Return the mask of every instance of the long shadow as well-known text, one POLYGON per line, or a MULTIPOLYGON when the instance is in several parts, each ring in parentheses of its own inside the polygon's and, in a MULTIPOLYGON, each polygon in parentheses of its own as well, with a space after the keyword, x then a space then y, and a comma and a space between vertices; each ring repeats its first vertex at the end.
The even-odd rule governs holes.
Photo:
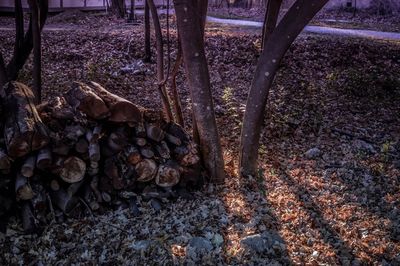
POLYGON ((350 246, 346 242, 342 240, 339 234, 329 223, 323 216, 322 211, 318 204, 313 201, 311 196, 308 191, 297 183, 286 171, 280 164, 279 167, 273 168, 276 172, 280 179, 286 183, 291 191, 296 197, 298 201, 303 202, 305 207, 307 208, 303 208, 307 213, 312 220, 315 228, 317 228, 322 237, 323 241, 330 246, 331 246, 335 253, 337 258, 341 264, 352 261, 355 257, 350 246))

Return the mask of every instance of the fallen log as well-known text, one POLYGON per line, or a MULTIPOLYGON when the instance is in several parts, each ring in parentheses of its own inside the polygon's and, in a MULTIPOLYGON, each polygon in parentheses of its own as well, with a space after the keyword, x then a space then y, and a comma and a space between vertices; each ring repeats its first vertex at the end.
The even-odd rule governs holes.
POLYGON ((4 127, 4 136, 8 155, 13 158, 21 157, 31 152, 42 148, 48 144, 50 139, 49 138, 46 126, 42 122, 38 114, 34 104, 34 93, 25 85, 18 82, 10 82, 6 88, 7 96, 5 100, 5 104, 7 112, 4 127))
POLYGON ((95 93, 92 90, 88 85, 78 82, 74 82, 73 86, 70 89, 66 94, 66 99, 71 106, 81 111, 91 118, 96 119, 103 119, 109 116, 110 112, 104 101, 95 93))
POLYGON ((131 102, 123 98, 109 92, 99 84, 94 82, 90 82, 89 85, 92 90, 105 102, 110 112, 110 116, 108 117, 108 121, 122 123, 140 123, 143 119, 142 110, 137 106, 131 102))

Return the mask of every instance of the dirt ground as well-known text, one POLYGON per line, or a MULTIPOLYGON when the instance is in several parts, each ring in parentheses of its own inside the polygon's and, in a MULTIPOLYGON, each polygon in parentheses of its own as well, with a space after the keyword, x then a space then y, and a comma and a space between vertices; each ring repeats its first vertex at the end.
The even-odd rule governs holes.
MULTIPOLYGON (((181 199, 174 202, 165 202, 163 210, 156 212, 145 201, 141 201, 142 216, 133 217, 128 210, 109 211, 109 213, 49 226, 40 236, 23 235, 18 221, 13 219, 6 235, 0 235, 0 264, 98 264, 143 264, 268 265, 308 264, 351 265, 400 265, 400 43, 382 41, 311 35, 302 35, 289 50, 282 63, 271 94, 266 113, 260 151, 260 167, 258 176, 243 180, 235 174, 240 126, 249 87, 260 50, 260 37, 257 31, 208 25, 206 36, 206 47, 211 76, 214 101, 224 152, 228 177, 225 185, 219 186, 207 185, 203 190, 194 192, 194 200, 181 199)), ((144 54, 142 25, 125 25, 119 20, 90 15, 75 19, 63 28, 63 20, 55 22, 62 29, 43 32, 43 79, 44 97, 49 98, 63 93, 74 80, 95 80, 114 92, 144 106, 156 108, 161 106, 155 83, 155 65, 139 63, 144 54), (126 72, 124 67, 135 65, 135 72, 126 72)), ((0 50, 8 62, 13 49, 14 32, 2 30, 0 34, 0 50)), ((177 83, 185 110, 186 124, 190 125, 190 98, 182 72, 177 83)), ((31 60, 19 75, 19 81, 31 84, 31 60)), ((176 55, 176 32, 171 30, 171 63, 176 55)), ((0 19, 0 25, 8 25, 9 19, 0 19)))

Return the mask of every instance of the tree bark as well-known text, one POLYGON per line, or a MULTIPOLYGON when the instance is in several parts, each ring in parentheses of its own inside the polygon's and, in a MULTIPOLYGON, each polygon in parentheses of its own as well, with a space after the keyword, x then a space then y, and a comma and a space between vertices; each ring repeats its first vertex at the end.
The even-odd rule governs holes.
POLYGON ((214 109, 212 100, 211 87, 208 67, 205 53, 203 36, 201 24, 198 19, 197 1, 191 0, 186 1, 182 0, 174 0, 178 29, 180 33, 182 49, 186 73, 190 90, 196 124, 199 134, 199 138, 201 153, 207 170, 212 182, 223 182, 225 177, 222 151, 214 113, 214 109))
POLYGON ((261 49, 264 50, 264 45, 276 27, 281 5, 283 0, 268 0, 268 2, 266 8, 263 26, 262 37, 262 42, 261 49))
POLYGON ((1 53, 0 54, 0 97, 3 96, 5 96, 3 91, 3 87, 6 83, 8 79, 7 74, 3 57, 1 53))
POLYGON ((144 62, 149 62, 151 61, 151 57, 150 30, 150 21, 149 6, 147 1, 145 1, 144 14, 144 24, 145 42, 145 53, 144 62))
POLYGON ((35 95, 35 102, 36 104, 41 102, 41 38, 40 19, 41 13, 36 0, 29 0, 28 2, 30 7, 31 15, 32 34, 33 48, 33 91, 35 95))
POLYGON ((266 42, 265 47, 260 57, 257 65, 246 105, 246 109, 244 117, 241 136, 240 153, 240 166, 239 170, 242 176, 251 175, 256 175, 257 171, 257 166, 259 143, 264 114, 270 88, 272 84, 280 62, 287 50, 303 29, 315 15, 329 0, 297 0, 289 10, 266 42))
POLYGON ((167 120, 171 121, 173 118, 171 110, 167 92, 165 86, 160 84, 164 82, 164 60, 163 39, 162 32, 160 23, 156 7, 153 0, 147 0, 153 21, 156 40, 156 45, 157 55, 156 53, 157 61, 157 78, 159 85, 158 86, 160 91, 160 95, 162 99, 163 109, 165 113, 167 120))

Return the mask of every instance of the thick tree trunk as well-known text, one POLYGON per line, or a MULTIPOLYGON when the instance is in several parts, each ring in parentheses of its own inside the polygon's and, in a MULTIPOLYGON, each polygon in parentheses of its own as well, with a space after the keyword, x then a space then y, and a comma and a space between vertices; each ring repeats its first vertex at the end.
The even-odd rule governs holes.
POLYGON ((41 40, 40 19, 41 13, 38 5, 36 0, 29 0, 28 2, 30 7, 31 13, 32 36, 33 46, 33 90, 35 97, 36 103, 41 103, 41 40))
MULTIPOLYGON (((157 55, 156 53, 157 61, 157 79, 159 84, 164 83, 164 60, 163 39, 162 32, 160 23, 156 7, 153 0, 147 0, 153 21, 156 40, 156 45, 157 55)), ((163 109, 167 119, 170 122, 173 118, 171 110, 167 92, 165 86, 166 85, 159 85, 160 95, 162 99, 163 109)))
POLYGON ((1 53, 0 54, 0 98, 3 93, 3 87, 6 83, 8 79, 7 74, 3 57, 1 53))
POLYGON ((116 15, 120 18, 124 18, 125 16, 125 1, 123 0, 111 0, 111 8, 116 15))
POLYGON ((197 7, 197 1, 191 0, 186 1, 180 0, 174 1, 178 27, 180 33, 182 49, 186 73, 188 80, 196 123, 199 134, 200 147, 205 166, 213 182, 223 182, 225 176, 224 169, 224 165, 221 146, 214 113, 209 73, 205 54, 202 27, 198 19, 199 15, 197 7))
POLYGON ((151 60, 151 53, 150 34, 150 21, 149 6, 147 1, 145 1, 144 14, 144 25, 145 43, 145 53, 144 62, 150 62, 151 60))
POLYGON ((264 45, 269 38, 276 27, 282 2, 284 0, 268 0, 268 2, 266 8, 263 26, 262 39, 262 43, 261 47, 263 51, 264 45))
POLYGON ((285 16, 273 32, 265 44, 265 48, 260 57, 255 72, 247 102, 242 128, 240 150, 240 173, 245 176, 248 175, 256 175, 257 171, 257 166, 259 143, 261 130, 264 118, 265 108, 267 102, 269 90, 272 84, 280 62, 287 50, 303 29, 315 15, 329 0, 297 0, 289 10, 285 16))

